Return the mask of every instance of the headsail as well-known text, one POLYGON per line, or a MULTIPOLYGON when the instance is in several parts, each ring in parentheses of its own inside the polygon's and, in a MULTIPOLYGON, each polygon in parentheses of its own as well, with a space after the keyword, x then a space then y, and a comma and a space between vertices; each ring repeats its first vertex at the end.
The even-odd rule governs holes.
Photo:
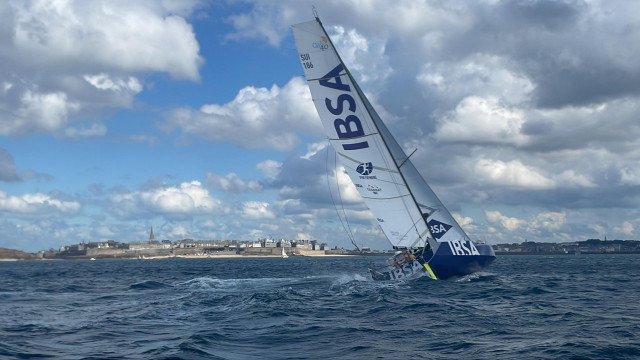
POLYGON ((340 58, 320 21, 316 20, 294 25, 293 30, 298 52, 313 99, 328 137, 346 171, 392 245, 397 248, 418 248, 429 244, 435 253, 441 242, 452 240, 468 240, 467 236, 423 179, 400 146, 386 127, 340 58))

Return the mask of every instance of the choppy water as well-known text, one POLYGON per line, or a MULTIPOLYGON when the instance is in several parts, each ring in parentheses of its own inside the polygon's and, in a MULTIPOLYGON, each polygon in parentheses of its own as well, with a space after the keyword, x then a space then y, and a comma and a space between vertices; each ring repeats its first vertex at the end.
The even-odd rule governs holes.
POLYGON ((430 358, 434 359, 593 358, 640 358, 640 255, 585 255, 578 256, 502 256, 485 272, 455 281, 434 281, 422 278, 406 282, 373 282, 367 275, 367 261, 383 264, 385 257, 292 258, 124 260, 0 262, 0 358, 123 359, 367 359, 430 358))

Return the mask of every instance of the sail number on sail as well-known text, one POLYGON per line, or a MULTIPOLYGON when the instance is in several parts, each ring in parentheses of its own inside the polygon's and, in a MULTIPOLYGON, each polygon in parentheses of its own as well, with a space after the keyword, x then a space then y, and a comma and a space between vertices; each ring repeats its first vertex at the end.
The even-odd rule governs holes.
POLYGON ((302 54, 300 55, 302 64, 305 69, 309 69, 313 68, 313 65, 311 61, 310 60, 310 55, 308 54, 302 54))

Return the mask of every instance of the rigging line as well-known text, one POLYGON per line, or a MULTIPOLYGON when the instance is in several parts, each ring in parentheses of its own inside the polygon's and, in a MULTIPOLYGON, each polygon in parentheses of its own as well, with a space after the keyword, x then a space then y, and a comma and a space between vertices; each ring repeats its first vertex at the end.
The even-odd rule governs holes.
MULTIPOLYGON (((351 230, 346 213, 343 202, 341 197, 339 184, 336 170, 336 186, 341 205, 344 218, 344 223, 338 208, 335 202, 331 189, 331 185, 329 179, 328 163, 329 152, 329 148, 333 148, 329 145, 327 148, 327 154, 325 164, 325 170, 329 190, 331 199, 339 219, 352 244, 359 253, 364 259, 369 267, 370 269, 373 266, 369 259, 365 256, 359 246, 356 244, 355 239, 351 230)), ((334 169, 336 169, 337 161, 337 155, 334 150, 334 169)))
MULTIPOLYGON (((349 239, 353 244, 353 235, 350 228, 348 221, 346 226, 343 220, 335 200, 333 196, 333 192, 331 189, 331 183, 329 180, 329 146, 327 146, 327 157, 325 163, 325 173, 327 176, 327 185, 329 188, 329 194, 331 197, 331 201, 333 204, 333 208, 336 209, 336 214, 338 215, 338 219, 340 219, 340 223, 345 230, 349 239)), ((337 175, 336 171, 336 187, 338 190, 338 196, 340 196, 340 187, 338 184, 337 175)), ((344 205, 341 211, 344 213, 344 205)), ((335 158, 334 160, 334 170, 335 168, 335 158)), ((346 221, 346 213, 344 215, 346 221)), ((343 199, 340 199, 341 204, 343 199)))
MULTIPOLYGON (((327 182, 330 194, 331 199, 337 214, 342 226, 347 234, 352 243, 354 242, 350 227, 344 223, 334 198, 333 193, 331 189, 331 184, 329 178, 329 173, 328 166, 329 162, 328 157, 329 159, 329 154, 330 146, 327 146, 327 152, 325 164, 325 170, 327 182)), ((339 195, 340 193, 339 186, 337 180, 337 171, 336 174, 336 182, 339 195)), ((334 160, 334 170, 335 168, 335 158, 334 160)), ((346 212, 345 214, 345 221, 346 219, 346 212)), ((343 211, 344 213, 344 206, 343 211)))
POLYGON ((409 159, 417 150, 417 148, 413 150, 413 152, 409 155, 407 157, 399 166, 398 164, 398 168, 402 167, 409 159))
MULTIPOLYGON (((424 230, 419 236, 410 246, 412 249, 416 244, 420 241, 424 239, 422 237, 428 233, 428 230, 424 230)), ((425 244, 420 247, 425 247, 428 243, 425 238, 425 244)))

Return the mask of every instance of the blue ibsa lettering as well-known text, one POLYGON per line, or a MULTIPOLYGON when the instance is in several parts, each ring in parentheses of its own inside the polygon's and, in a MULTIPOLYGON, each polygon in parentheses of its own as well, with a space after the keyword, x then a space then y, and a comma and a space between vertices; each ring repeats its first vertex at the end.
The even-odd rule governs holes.
POLYGON ((441 224, 437 224, 437 225, 430 226, 431 233, 434 234, 444 233, 448 230, 441 224))
MULTIPOLYGON (((355 115, 348 115, 344 118, 336 118, 334 121, 334 127, 339 139, 347 139, 358 138, 364 136, 364 130, 360 119, 355 115)), ((336 99, 325 98, 325 105, 328 111, 334 115, 338 116, 342 115, 346 108, 350 113, 356 113, 356 103, 353 97, 349 94, 339 94, 336 99)), ((325 87, 346 92, 350 92, 350 85, 342 83, 340 72, 345 69, 341 63, 320 79, 319 84, 325 87)), ((362 141, 353 143, 346 143, 342 145, 344 150, 356 150, 370 147, 367 141, 362 141)))

